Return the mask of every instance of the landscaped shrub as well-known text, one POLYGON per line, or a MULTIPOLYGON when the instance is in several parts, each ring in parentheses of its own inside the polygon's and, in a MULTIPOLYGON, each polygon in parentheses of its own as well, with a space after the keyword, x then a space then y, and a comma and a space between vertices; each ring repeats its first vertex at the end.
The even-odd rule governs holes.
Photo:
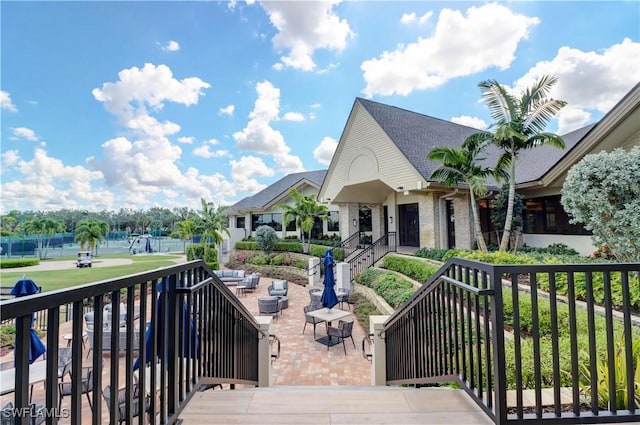
POLYGON ((212 247, 207 247, 204 252, 204 257, 203 259, 210 269, 215 270, 219 270, 220 266, 218 258, 218 253, 216 248, 212 247))
POLYGON ((386 255, 383 259, 382 267, 391 270, 401 273, 413 279, 422 283, 426 282, 437 270, 437 267, 426 263, 424 261, 393 255, 386 255))
POLYGON ((39 258, 21 258, 19 259, 4 259, 0 261, 0 268, 16 268, 37 265, 41 264, 39 258))
POLYGON ((204 257, 205 248, 204 244, 192 244, 187 247, 186 254, 186 256, 188 261, 192 261, 198 259, 203 259, 204 257))
POLYGON ((484 253, 480 251, 468 251, 456 249, 451 249, 443 257, 443 261, 446 261, 453 257, 458 257, 493 264, 534 264, 538 263, 535 258, 525 255, 518 255, 507 252, 492 252, 484 253))
POLYGON ((255 236, 256 241, 258 248, 267 253, 271 252, 275 246, 278 241, 278 237, 275 231, 272 227, 266 225, 262 225, 257 228, 255 236))
POLYGON ((257 254, 250 257, 246 258, 245 262, 249 264, 260 265, 266 265, 270 264, 270 259, 268 255, 264 254, 257 254))
POLYGON ((368 269, 356 276, 356 282, 373 289, 375 293, 383 298, 388 304, 394 308, 398 308, 412 296, 415 291, 413 284, 408 280, 396 275, 392 273, 372 269, 368 269))
POLYGON ((270 262, 271 265, 277 266, 284 265, 283 263, 284 263, 286 258, 284 254, 278 254, 271 257, 270 262))
POLYGON ((448 249, 439 249, 425 248, 421 248, 416 251, 414 255, 418 257, 425 258, 437 261, 443 261, 443 257, 448 251, 448 249))

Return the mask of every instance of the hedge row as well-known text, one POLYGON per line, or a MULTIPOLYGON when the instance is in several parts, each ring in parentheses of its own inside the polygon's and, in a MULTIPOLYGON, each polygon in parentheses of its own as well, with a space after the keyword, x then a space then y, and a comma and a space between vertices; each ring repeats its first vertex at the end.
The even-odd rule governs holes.
POLYGON ((19 259, 4 259, 0 261, 0 268, 5 268, 5 269, 39 265, 41 261, 37 258, 21 258, 19 259))
MULTIPOLYGON (((274 246, 274 251, 283 251, 288 252, 303 253, 303 247, 301 242, 292 242, 280 241, 274 246)), ((260 250, 256 242, 254 241, 240 241, 235 244, 235 249, 242 250, 260 250)), ((310 245, 309 251, 309 255, 319 257, 323 257, 328 247, 320 245, 310 245)), ((335 261, 342 261, 344 258, 344 251, 341 249, 335 249, 333 252, 335 261)))
POLYGON ((413 259, 405 257, 393 255, 387 255, 383 258, 382 265, 383 268, 401 273, 421 283, 425 282, 439 269, 436 266, 428 264, 421 260, 413 259))
POLYGON ((412 296, 415 291, 413 284, 408 280, 401 277, 393 273, 383 271, 374 269, 368 269, 356 276, 356 282, 369 288, 373 289, 376 294, 380 296, 391 306, 396 309, 402 305, 412 296))

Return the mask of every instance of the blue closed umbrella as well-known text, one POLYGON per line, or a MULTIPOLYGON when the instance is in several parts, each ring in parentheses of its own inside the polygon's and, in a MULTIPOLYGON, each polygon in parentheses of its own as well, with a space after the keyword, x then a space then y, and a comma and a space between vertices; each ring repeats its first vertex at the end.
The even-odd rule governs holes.
POLYGON ((332 254, 331 250, 326 250, 324 260, 323 262, 325 266, 325 272, 323 284, 324 284, 324 289, 321 298, 321 302, 323 306, 329 309, 333 308, 338 303, 338 299, 334 288, 335 284, 335 280, 333 268, 335 263, 332 254))
MULTIPOLYGON (((196 334, 194 321, 189 317, 189 308, 180 295, 180 304, 183 315, 183 329, 180 331, 183 336, 183 351, 180 357, 196 359, 200 354, 200 337, 196 334)), ((157 301, 157 312, 159 325, 156 331, 156 340, 159 345, 163 333, 166 329, 164 322, 168 319, 164 314, 164 298, 159 295, 157 301)), ((151 346, 154 327, 152 323, 147 326, 145 333, 145 339, 146 355, 145 364, 151 363, 151 346)), ((133 369, 135 370, 140 367, 140 357, 138 356, 134 362, 133 369)), ((163 357, 164 353, 161 347, 158 347, 157 353, 159 358, 163 357)), ((161 282, 158 287, 160 294, 163 290, 163 285, 161 282)))
MULTIPOLYGON (((43 342, 39 338, 33 326, 35 317, 32 313, 31 320, 29 358, 29 364, 33 363, 35 360, 46 352, 46 347, 43 342)), ((42 290, 35 282, 30 279, 23 278, 16 282, 12 289, 11 294, 17 297, 21 297, 38 293, 42 290)))

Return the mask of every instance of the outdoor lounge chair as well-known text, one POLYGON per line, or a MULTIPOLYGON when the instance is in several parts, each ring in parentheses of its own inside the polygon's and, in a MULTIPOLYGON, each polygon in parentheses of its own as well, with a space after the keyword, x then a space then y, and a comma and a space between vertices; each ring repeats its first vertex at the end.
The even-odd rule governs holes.
POLYGON ((350 290, 345 288, 343 288, 336 292, 338 293, 337 294, 338 301, 340 304, 340 308, 343 309, 344 302, 345 303, 346 303, 348 307, 349 310, 351 310, 351 307, 349 303, 350 290))
POLYGON ((268 292, 270 296, 286 296, 288 292, 288 282, 285 280, 273 280, 271 285, 268 288, 268 292))
POLYGON ((267 297, 258 297, 258 306, 260 315, 271 315, 277 317, 278 312, 280 311, 279 308, 278 297, 274 296, 269 296, 267 297))
POLYGON ((304 334, 306 328, 306 324, 309 323, 313 325, 314 339, 316 338, 316 328, 317 324, 324 322, 326 322, 324 320, 317 318, 308 314, 310 312, 315 310, 319 308, 321 308, 321 306, 317 308, 313 305, 308 305, 303 307, 303 309, 305 317, 305 322, 302 333, 304 334))
MULTIPOLYGON (((92 402, 89 394, 93 389, 93 366, 87 366, 81 368, 81 377, 80 392, 85 394, 87 398, 91 410, 93 410, 92 402)), ((59 399, 58 410, 60 411, 63 397, 73 395, 72 388, 73 376, 70 382, 58 382, 59 390, 59 399)))
MULTIPOLYGON (((330 337, 336 337, 342 341, 344 351, 346 356, 346 347, 344 341, 347 338, 351 338, 355 350, 355 343, 353 339, 352 333, 353 325, 353 321, 346 321, 340 320, 337 328, 331 326, 327 327, 327 335, 330 337)), ((327 350, 331 347, 327 344, 327 350)))
MULTIPOLYGON (((126 389, 124 388, 118 390, 115 396, 117 397, 117 402, 116 417, 111 419, 110 423, 115 423, 115 421, 122 423, 127 420, 126 411, 127 404, 126 389)), ((140 415, 139 398, 140 386, 136 384, 132 386, 133 400, 131 406, 132 416, 136 417, 140 415)), ((110 401, 112 396, 111 386, 106 386, 103 391, 103 396, 107 406, 107 411, 110 405, 110 401)), ((144 409, 146 413, 151 409, 149 398, 145 397, 145 405, 144 409)), ((150 417, 148 422, 152 422, 150 417)))

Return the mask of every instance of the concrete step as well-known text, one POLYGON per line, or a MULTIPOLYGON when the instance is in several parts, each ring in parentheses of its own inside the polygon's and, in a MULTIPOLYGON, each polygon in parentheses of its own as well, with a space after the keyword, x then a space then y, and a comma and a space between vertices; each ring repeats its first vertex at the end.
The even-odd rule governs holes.
POLYGON ((180 416, 183 425, 232 424, 257 424, 361 425, 403 424, 408 425, 441 424, 472 425, 492 424, 489 419, 464 391, 438 388, 422 388, 358 386, 305 387, 291 386, 278 386, 267 388, 247 388, 232 390, 216 390, 196 393, 180 416))

